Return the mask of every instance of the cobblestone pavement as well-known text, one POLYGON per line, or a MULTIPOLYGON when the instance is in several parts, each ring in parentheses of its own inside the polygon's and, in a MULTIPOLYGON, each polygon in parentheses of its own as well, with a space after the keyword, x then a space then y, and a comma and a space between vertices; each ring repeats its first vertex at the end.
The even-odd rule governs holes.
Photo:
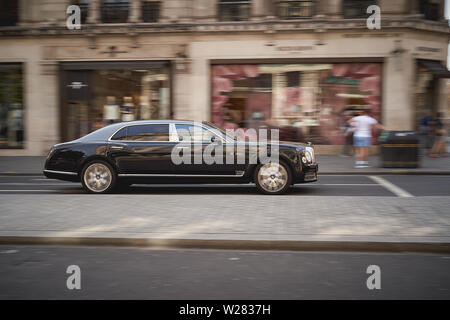
POLYGON ((19 194, 2 194, 0 198, 0 236, 104 237, 195 239, 272 240, 290 240, 367 241, 450 242, 450 197, 413 197, 409 198, 387 197, 329 197, 288 195, 284 196, 268 196, 253 194, 227 194, 223 195, 211 194, 120 194, 104 195, 64 194, 51 195, 19 194))

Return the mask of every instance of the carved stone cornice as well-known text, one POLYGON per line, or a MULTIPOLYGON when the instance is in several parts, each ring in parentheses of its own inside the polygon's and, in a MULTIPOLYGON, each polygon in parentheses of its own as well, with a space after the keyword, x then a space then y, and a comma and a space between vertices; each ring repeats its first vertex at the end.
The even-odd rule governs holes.
MULTIPOLYGON (((297 20, 275 20, 253 21, 196 23, 179 23, 175 24, 159 23, 153 23, 149 24, 141 23, 107 24, 91 24, 83 25, 80 30, 70 30, 63 26, 46 26, 38 25, 30 26, 0 27, 0 37, 55 36, 86 36, 94 34, 99 37, 103 34, 117 35, 129 34, 135 36, 140 34, 167 33, 227 33, 258 32, 262 33, 273 32, 305 31, 308 32, 317 30, 318 27, 324 28, 328 31, 355 30, 371 32, 367 28, 365 19, 323 19, 297 20)), ((385 30, 394 31, 394 29, 407 29, 439 33, 450 35, 450 28, 446 22, 437 22, 420 19, 414 16, 408 16, 402 19, 383 19, 381 26, 381 32, 385 30)))

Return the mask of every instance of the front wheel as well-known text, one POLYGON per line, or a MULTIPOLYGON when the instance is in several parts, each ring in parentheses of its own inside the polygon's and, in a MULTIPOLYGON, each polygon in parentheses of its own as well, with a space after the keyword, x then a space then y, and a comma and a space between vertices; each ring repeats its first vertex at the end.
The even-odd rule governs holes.
POLYGON ((254 180, 257 187, 262 193, 269 194, 282 194, 286 192, 289 188, 291 184, 292 180, 292 175, 290 169, 284 162, 280 161, 279 163, 273 163, 261 164, 256 168, 255 173, 254 180))
POLYGON ((81 179, 83 187, 90 193, 108 193, 115 187, 116 183, 116 175, 113 168, 107 162, 99 160, 94 161, 89 163, 83 168, 81 179))

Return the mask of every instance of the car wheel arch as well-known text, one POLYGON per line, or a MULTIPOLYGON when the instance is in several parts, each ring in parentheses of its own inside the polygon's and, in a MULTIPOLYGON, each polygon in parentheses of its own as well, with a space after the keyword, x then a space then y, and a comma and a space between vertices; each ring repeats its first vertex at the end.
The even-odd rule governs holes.
POLYGON ((82 170, 86 167, 86 165, 93 162, 97 160, 106 162, 107 163, 113 168, 116 174, 118 174, 118 169, 114 163, 107 158, 103 156, 98 155, 94 155, 83 159, 83 160, 80 164, 78 172, 78 176, 79 175, 81 179, 82 170))

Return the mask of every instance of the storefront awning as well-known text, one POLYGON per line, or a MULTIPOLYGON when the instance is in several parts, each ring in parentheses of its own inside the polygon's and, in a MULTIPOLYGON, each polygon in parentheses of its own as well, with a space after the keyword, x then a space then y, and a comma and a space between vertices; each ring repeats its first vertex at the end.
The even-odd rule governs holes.
POLYGON ((443 65, 440 61, 426 60, 419 60, 419 65, 420 65, 425 68, 437 78, 450 78, 450 72, 447 68, 447 67, 443 65))

